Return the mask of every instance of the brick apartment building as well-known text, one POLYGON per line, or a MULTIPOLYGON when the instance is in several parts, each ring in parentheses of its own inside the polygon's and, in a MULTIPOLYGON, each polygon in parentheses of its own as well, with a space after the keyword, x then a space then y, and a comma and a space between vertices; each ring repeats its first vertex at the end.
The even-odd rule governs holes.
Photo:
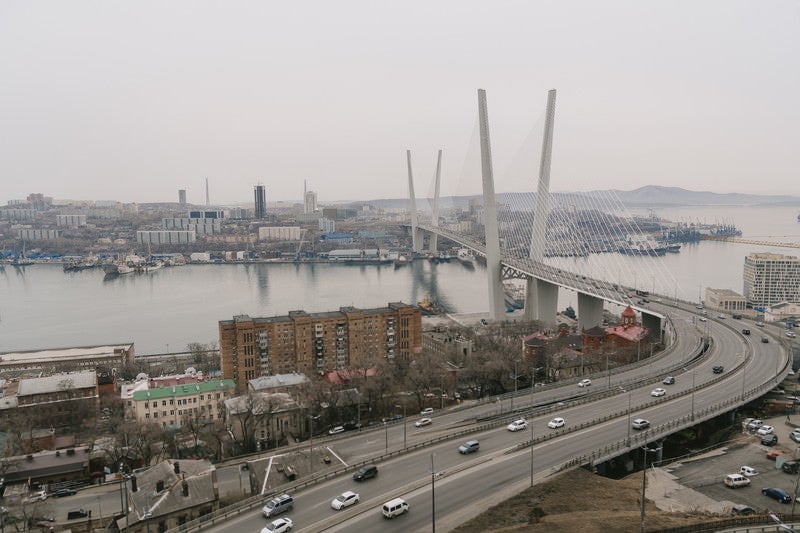
POLYGON ((300 373, 321 375, 332 370, 354 366, 364 367, 377 358, 409 359, 422 351, 422 338, 421 309, 398 301, 382 308, 366 309, 343 307, 334 312, 310 313, 303 311, 291 311, 288 315, 262 318, 253 318, 247 315, 241 315, 219 322, 221 369, 223 379, 233 379, 240 391, 246 390, 248 381, 258 377, 276 374, 300 373))

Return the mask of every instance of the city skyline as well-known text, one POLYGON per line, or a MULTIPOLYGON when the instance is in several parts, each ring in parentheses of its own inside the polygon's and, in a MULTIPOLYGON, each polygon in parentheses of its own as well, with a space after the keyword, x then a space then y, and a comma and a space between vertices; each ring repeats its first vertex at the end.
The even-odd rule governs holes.
POLYGON ((418 196, 428 196, 438 148, 444 149, 442 196, 480 193, 474 138, 477 88, 486 88, 498 192, 534 191, 543 110, 548 88, 558 89, 553 155, 552 190, 633 189, 648 184, 725 192, 799 195, 793 171, 798 165, 796 124, 800 111, 793 96, 800 90, 800 73, 794 66, 800 8, 792 2, 776 2, 761 11, 742 1, 692 4, 621 2, 608 7, 589 2, 545 3, 408 2, 398 7, 360 2, 273 5, 246 1, 234 6, 206 2, 142 3, 98 6, 87 2, 6 2, 0 9, 0 66, 6 74, 0 93, 0 172, 4 185, 0 205, 38 191, 57 198, 175 203, 178 189, 186 189, 188 203, 205 204, 205 178, 209 179, 212 204, 247 203, 255 184, 265 184, 267 201, 302 201, 303 181, 325 202, 406 197, 405 149, 411 149, 418 196))

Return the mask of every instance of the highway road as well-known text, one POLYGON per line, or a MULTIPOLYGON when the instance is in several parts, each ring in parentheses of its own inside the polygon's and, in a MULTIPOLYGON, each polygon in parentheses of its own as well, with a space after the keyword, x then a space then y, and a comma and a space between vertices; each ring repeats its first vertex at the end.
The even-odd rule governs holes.
MULTIPOLYGON (((516 447, 531 440, 531 431, 507 432, 504 424, 523 415, 530 421, 535 436, 556 435, 533 446, 533 478, 541 479, 569 460, 596 451, 608 443, 626 444, 629 433, 633 438, 640 432, 630 429, 629 418, 644 417, 655 427, 695 412, 698 420, 712 417, 714 413, 700 414, 705 407, 734 398, 761 396, 765 391, 752 391, 760 383, 778 383, 788 370, 783 347, 795 341, 785 337, 785 330, 776 326, 756 327, 752 321, 714 318, 702 323, 693 305, 683 304, 683 309, 651 302, 655 312, 670 317, 678 338, 672 350, 643 364, 615 372, 594 374, 592 386, 582 390, 574 382, 522 391, 513 400, 509 397, 493 398, 434 413, 432 425, 415 429, 416 415, 385 427, 314 440, 315 458, 330 454, 335 467, 363 462, 389 452, 399 452, 406 445, 412 446, 457 432, 469 433, 379 463, 379 477, 360 484, 352 481, 349 474, 316 484, 295 494, 296 507, 289 515, 296 523, 295 531, 349 531, 359 527, 366 532, 380 529, 431 530, 431 455, 436 476, 436 523, 442 532, 463 522, 474 515, 522 490, 531 483, 531 447, 516 447), (411 505, 411 512, 390 522, 382 518, 379 507, 384 501, 401 494, 411 505), (361 502, 355 508, 335 513, 330 507, 330 500, 346 489, 361 492, 361 502), (456 452, 458 444, 471 438, 480 439, 481 451, 464 457, 456 452), (709 335, 714 341, 707 357, 697 362, 691 361, 703 335, 709 335), (566 419, 565 429, 554 432, 545 426, 555 415, 566 419), (724 365, 723 380, 705 387, 719 377, 710 370, 715 365, 724 365), (650 391, 658 385, 668 391, 663 398, 651 398, 650 391), (661 385, 661 379, 668 374, 676 376, 675 385, 661 385), (751 329, 751 336, 740 335, 741 328, 751 329), (766 333, 772 342, 762 344, 761 337, 766 333), (610 415, 614 417, 599 423, 593 421, 610 415), (693 395, 689 392, 693 384, 698 388, 693 395), (477 431, 478 426, 491 428, 477 431)), ((106 517, 121 510, 118 485, 84 489, 74 496, 50 499, 37 505, 34 514, 54 516, 62 523, 71 508, 91 509, 93 518, 106 517)), ((247 491, 248 475, 237 464, 218 467, 220 494, 238 495, 247 491)), ((238 528, 259 532, 267 521, 255 510, 210 529, 225 531, 238 528)), ((308 450, 308 441, 293 449, 308 450)), ((271 479, 277 487, 284 479, 271 479)), ((252 462, 253 467, 263 467, 264 463, 252 462)))
MULTIPOLYGON (((688 421, 693 412, 698 420, 716 415, 704 410, 713 404, 764 394, 750 390, 758 384, 769 383, 777 373, 788 372, 785 355, 778 341, 764 344, 752 322, 729 319, 700 322, 692 307, 681 311, 665 306, 658 306, 663 313, 671 315, 679 338, 675 351, 655 362, 611 376, 610 388, 607 376, 595 376, 591 390, 579 389, 573 384, 518 396, 514 401, 515 413, 507 413, 511 401, 492 402, 434 416, 433 424, 419 429, 412 427, 413 418, 409 417, 406 433, 408 446, 467 427, 483 417, 499 417, 503 425, 429 446, 378 464, 380 471, 378 478, 357 484, 347 475, 317 484, 295 494, 295 509, 288 515, 295 521, 296 531, 377 531, 386 529, 429 530, 432 519, 431 472, 442 474, 435 476, 436 525, 445 531, 529 485, 532 475, 539 480, 575 457, 598 455, 606 445, 622 446, 641 432, 632 429, 628 420, 639 417, 649 419, 654 429, 682 418, 688 421), (381 517, 379 505, 395 496, 403 496, 411 506, 410 512, 389 522, 381 517), (516 447, 531 439, 531 431, 508 432, 503 424, 524 413, 535 436, 556 435, 532 447, 516 447), (361 493, 361 503, 348 510, 336 512, 330 508, 330 500, 347 489, 361 493), (714 340, 713 347, 704 360, 692 365, 688 359, 699 334, 709 334, 714 340), (482 445, 479 452, 463 457, 456 450, 460 442, 476 437, 482 445), (677 367, 689 369, 675 372, 675 385, 659 385, 664 373, 677 367), (546 423, 556 415, 566 419, 564 430, 549 430, 546 423), (662 399, 649 395, 656 385, 668 390, 662 399), (711 371, 715 364, 726 368, 721 377, 711 371), (755 331, 745 337, 738 332, 743 326, 755 331), (580 401, 586 395, 597 398, 588 403, 580 401), (650 380, 631 387, 633 379, 650 380), (530 404, 549 405, 531 411, 530 404), (607 390, 616 392, 609 397, 601 393, 607 390)), ((323 444, 343 464, 354 464, 386 452, 403 448, 403 425, 327 439, 323 444)), ((259 531, 266 521, 256 509, 212 529, 259 531)))

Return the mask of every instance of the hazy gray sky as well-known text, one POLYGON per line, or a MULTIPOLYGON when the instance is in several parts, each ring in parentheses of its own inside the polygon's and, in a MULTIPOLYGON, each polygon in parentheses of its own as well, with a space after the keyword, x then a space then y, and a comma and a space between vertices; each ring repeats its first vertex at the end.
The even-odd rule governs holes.
POLYGON ((405 149, 413 150, 418 195, 428 194, 438 148, 444 149, 443 194, 478 192, 480 183, 467 180, 479 88, 486 88, 498 191, 535 190, 535 167, 528 178, 502 176, 533 127, 539 130, 548 88, 558 89, 553 160, 553 190, 628 189, 655 184, 721 192, 800 194, 800 5, 797 1, 539 1, 405 0, 401 2, 363 1, 23 1, 3 0, 0 9, 0 203, 38 191, 57 198, 176 201, 178 188, 187 188, 189 202, 204 202, 203 178, 209 177, 212 203, 252 202, 254 183, 266 184, 268 200, 300 200, 304 178, 322 201, 402 197, 406 194, 405 149))

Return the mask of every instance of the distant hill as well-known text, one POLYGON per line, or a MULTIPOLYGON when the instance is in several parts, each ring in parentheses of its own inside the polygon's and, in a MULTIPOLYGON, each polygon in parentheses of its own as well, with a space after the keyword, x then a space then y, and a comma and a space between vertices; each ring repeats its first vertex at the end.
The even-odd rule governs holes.
MULTIPOLYGON (((706 205, 729 206, 800 206, 800 197, 787 195, 763 195, 732 193, 717 193, 706 191, 692 191, 676 187, 648 185, 629 191, 613 190, 600 190, 584 192, 556 192, 550 193, 556 198, 560 197, 567 202, 570 197, 584 197, 588 200, 593 197, 607 197, 611 192, 625 205, 629 207, 702 206, 706 205)), ((497 193, 497 199, 499 203, 511 205, 513 210, 533 205, 535 193, 528 192, 524 193, 497 193)), ((377 199, 372 201, 348 203, 355 206, 367 204, 382 208, 408 208, 408 199, 377 199)), ((481 198, 478 196, 441 197, 440 202, 443 209, 454 207, 466 207, 472 199, 481 198)), ((433 202, 431 198, 417 198, 418 208, 424 210, 433 202)))
MULTIPOLYGON (((612 190, 626 206, 689 206, 712 205, 747 206, 762 205, 800 205, 800 197, 785 195, 763 195, 732 193, 717 193, 706 191, 692 191, 680 188, 649 185, 630 191, 612 190)), ((610 191, 591 191, 581 194, 590 195, 605 194, 610 191)))

